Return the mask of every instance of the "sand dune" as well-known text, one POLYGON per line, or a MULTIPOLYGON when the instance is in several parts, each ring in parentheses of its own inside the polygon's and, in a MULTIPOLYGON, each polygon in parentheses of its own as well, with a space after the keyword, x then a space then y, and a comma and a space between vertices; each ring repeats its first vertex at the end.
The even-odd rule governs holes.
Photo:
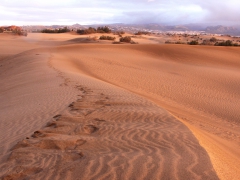
POLYGON ((0 155, 3 156, 7 151, 10 148, 25 136, 29 135, 37 129, 42 127, 45 123, 49 121, 54 114, 67 108, 66 107, 71 101, 75 100, 74 93, 76 94, 77 92, 64 85, 64 83, 61 77, 49 67, 48 60, 51 56, 48 51, 30 50, 39 46, 31 46, 24 40, 18 37, 10 36, 11 38, 15 38, 14 42, 10 42, 6 43, 1 41, 1 46, 5 46, 1 54, 7 53, 0 61, 0 77, 1 91, 0 102, 0 117, 1 115, 0 132, 0 155), (18 44, 16 48, 10 45, 13 44, 18 44), (24 52, 18 52, 24 49, 24 52))
MULTIPOLYGON (((239 107, 240 53, 239 48, 209 47, 198 46, 141 44, 137 45, 89 44, 81 44, 85 42, 70 34, 53 36, 32 34, 28 37, 15 39, 16 43, 22 44, 24 48, 16 47, 12 52, 8 46, 1 53, 0 69, 1 84, 5 84, 1 89, 0 113, 3 118, 0 125, 1 133, 1 149, 2 155, 0 176, 4 179, 151 179, 237 179, 240 175, 239 166, 240 155, 239 148, 240 140, 239 107)), ((9 37, 4 37, 9 44, 13 43, 9 37)))
MULTIPOLYGON (((112 84, 138 94, 164 107, 177 117, 187 124, 191 124, 199 129, 192 132, 203 131, 205 134, 210 133, 214 138, 212 143, 201 136, 198 137, 203 146, 207 149, 213 161, 213 165, 223 179, 237 179, 239 172, 238 168, 240 164, 236 161, 240 156, 238 149, 240 140, 239 112, 236 110, 240 107, 239 100, 239 91, 240 87, 239 80, 240 76, 239 65, 239 61, 240 53, 238 48, 197 47, 168 45, 152 45, 120 46, 78 46, 73 45, 66 47, 56 49, 57 55, 61 50, 61 54, 68 58, 67 63, 71 69, 71 72, 79 72, 112 84), (216 146, 220 146, 221 152, 215 149, 216 146), (230 170, 225 174, 224 168, 230 170), (227 156, 233 156, 235 160, 227 156), (222 157, 224 157, 225 161, 221 161, 222 157), (229 169, 229 164, 233 165, 229 169), (79 53, 73 53, 77 51, 77 48, 79 53), (224 140, 228 141, 227 145, 224 140), (209 145, 214 144, 215 146, 209 145)), ((65 60, 59 57, 58 60, 65 60)))
MULTIPOLYGON (((17 167, 21 165, 24 167, 19 174, 15 173, 10 174, 5 178, 16 177, 25 177, 26 173, 31 179, 123 179, 176 179, 174 178, 184 179, 187 177, 193 179, 218 179, 211 165, 210 160, 206 152, 199 144, 197 140, 185 126, 159 107, 145 100, 118 89, 110 86, 104 93, 109 91, 108 95, 101 93, 103 90, 94 90, 94 92, 83 87, 84 92, 81 99, 69 105, 70 111, 68 115, 55 117, 44 129, 35 132, 31 138, 23 140, 14 147, 9 159, 9 163, 4 168, 15 172, 17 167)), ((92 79, 85 79, 89 82, 92 79)))

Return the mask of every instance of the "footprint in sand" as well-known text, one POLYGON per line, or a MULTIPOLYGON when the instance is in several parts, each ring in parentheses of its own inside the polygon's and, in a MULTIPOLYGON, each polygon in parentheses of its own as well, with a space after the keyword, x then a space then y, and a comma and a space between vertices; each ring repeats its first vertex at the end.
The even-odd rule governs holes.
POLYGON ((57 123, 55 122, 50 122, 48 123, 47 123, 46 127, 48 127, 57 128, 57 123))
POLYGON ((63 115, 57 114, 59 115, 55 115, 53 118, 57 120, 63 115))
POLYGON ((91 134, 97 131, 99 128, 98 128, 93 125, 85 125, 84 128, 83 128, 85 133, 90 134, 91 134))
POLYGON ((33 135, 31 136, 34 138, 45 137, 44 133, 43 133, 40 131, 35 131, 33 135))

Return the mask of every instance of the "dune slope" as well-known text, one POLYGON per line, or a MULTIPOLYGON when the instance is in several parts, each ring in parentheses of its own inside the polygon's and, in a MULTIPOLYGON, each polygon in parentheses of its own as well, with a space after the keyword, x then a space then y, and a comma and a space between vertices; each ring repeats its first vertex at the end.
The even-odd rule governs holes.
MULTIPOLYGON (((6 162, 1 167, 3 176, 6 180, 7 178, 56 179, 184 179, 188 178, 193 179, 218 179, 218 178, 213 168, 208 155, 188 128, 160 107, 144 98, 135 95, 123 89, 82 74, 77 73, 70 69, 64 64, 65 78, 70 77, 75 84, 74 88, 79 90, 79 98, 68 106, 69 111, 55 116, 52 119, 45 127, 34 132, 31 136, 21 141, 11 149, 11 153, 6 162)), ((52 61, 54 67, 59 67, 60 64, 54 66, 54 55, 52 61)))
POLYGON ((212 160, 214 167, 222 179, 236 179, 240 176, 239 165, 240 154, 239 150, 240 138, 240 126, 239 119, 240 115, 238 111, 240 104, 239 82, 240 78, 240 60, 239 62, 240 53, 238 48, 213 47, 195 46, 197 47, 170 45, 127 45, 123 46, 119 45, 113 46, 106 45, 98 46, 94 45, 84 46, 69 45, 62 48, 61 47, 54 50, 56 56, 57 62, 65 63, 73 72, 87 75, 100 80, 128 90, 148 99, 167 109, 177 118, 186 124, 197 137, 200 142, 208 152, 212 160))
POLYGON ((239 165, 240 155, 238 150, 240 141, 239 107, 240 53, 238 48, 210 47, 175 45, 125 45, 89 44, 81 44, 68 34, 64 35, 56 35, 52 38, 48 35, 31 34, 25 39, 3 39, 9 46, 14 42, 22 44, 21 48, 15 47, 14 51, 7 47, 1 52, 0 61, 1 69, 0 73, 2 86, 0 90, 1 94, 0 113, 3 118, 0 123, 1 135, 1 152, 0 176, 4 179, 220 179, 236 179, 240 176, 239 165))
POLYGON ((77 91, 74 89, 67 87, 60 74, 59 74, 51 68, 48 61, 51 56, 47 50, 34 50, 34 48, 39 48, 39 46, 33 44, 29 44, 25 39, 18 37, 7 35, 9 36, 3 38, 0 45, 4 47, 1 51, 0 62, 0 85, 1 83, 0 92, 1 93, 0 100, 0 115, 1 119, 0 124, 0 158, 3 158, 10 148, 20 140, 25 137, 32 134, 36 129, 40 128, 54 116, 58 112, 63 111, 69 103, 76 99, 77 91))

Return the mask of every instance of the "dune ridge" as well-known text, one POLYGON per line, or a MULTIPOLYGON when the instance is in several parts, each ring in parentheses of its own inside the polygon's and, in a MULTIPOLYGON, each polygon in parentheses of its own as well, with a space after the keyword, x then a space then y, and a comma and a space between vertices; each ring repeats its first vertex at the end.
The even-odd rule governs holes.
POLYGON ((209 158, 206 152, 199 144, 188 128, 174 118, 164 110, 153 103, 128 92, 110 85, 85 77, 85 82, 81 83, 92 84, 92 90, 76 83, 75 88, 81 91, 78 100, 69 104, 69 112, 65 115, 57 115, 42 129, 34 132, 31 137, 28 137, 14 146, 6 164, 1 167, 4 175, 2 179, 13 178, 56 179, 162 179, 183 179, 187 178, 198 179, 219 179, 214 171, 209 158))
POLYGON ((64 63, 69 66, 71 72, 82 73, 105 82, 112 84, 138 94, 164 107, 180 120, 190 127, 189 124, 194 125, 193 132, 197 129, 200 132, 207 133, 216 138, 208 139, 207 143, 203 143, 205 138, 198 137, 203 146, 207 149, 213 162, 214 167, 217 171, 221 179, 237 179, 240 173, 238 169, 240 163, 232 159, 239 159, 240 155, 238 150, 240 138, 239 129, 239 114, 237 110, 239 106, 239 80, 240 76, 239 71, 239 52, 237 48, 202 47, 193 47, 185 46, 177 47, 173 45, 163 45, 111 46, 107 45, 99 47, 95 45, 82 46, 70 45, 63 48, 59 47, 55 51, 58 57, 58 62, 64 63), (210 144, 215 144, 215 147, 219 146, 220 152, 210 144), (209 48, 211 48, 213 53, 209 53, 209 48), (197 57, 192 58, 196 53, 197 57), (222 160, 223 155, 225 160, 222 160), (77 51, 80 53, 73 53, 77 51))

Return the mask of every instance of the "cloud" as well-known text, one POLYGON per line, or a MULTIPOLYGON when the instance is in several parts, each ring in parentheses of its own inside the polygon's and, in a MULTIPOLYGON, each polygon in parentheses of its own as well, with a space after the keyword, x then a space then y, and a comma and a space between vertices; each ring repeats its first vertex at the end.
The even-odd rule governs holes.
POLYGON ((207 14, 204 19, 204 21, 213 22, 217 22, 224 23, 228 24, 235 23, 235 24, 240 23, 240 13, 239 9, 240 5, 240 1, 236 0, 221 1, 217 1, 215 0, 207 3, 205 2, 199 1, 199 3, 203 9, 207 12, 207 14))
POLYGON ((205 1, 199 0, 133 0, 126 0, 90 0, 86 1, 72 0, 43 0, 39 1, 19 0, 0 0, 0 23, 15 22, 15 24, 59 24, 63 23, 68 24, 79 22, 81 24, 106 23, 154 23, 175 24, 198 23, 219 23, 232 24, 240 23, 240 13, 239 9, 240 5, 240 0, 230 0, 226 1, 212 0, 205 1))

